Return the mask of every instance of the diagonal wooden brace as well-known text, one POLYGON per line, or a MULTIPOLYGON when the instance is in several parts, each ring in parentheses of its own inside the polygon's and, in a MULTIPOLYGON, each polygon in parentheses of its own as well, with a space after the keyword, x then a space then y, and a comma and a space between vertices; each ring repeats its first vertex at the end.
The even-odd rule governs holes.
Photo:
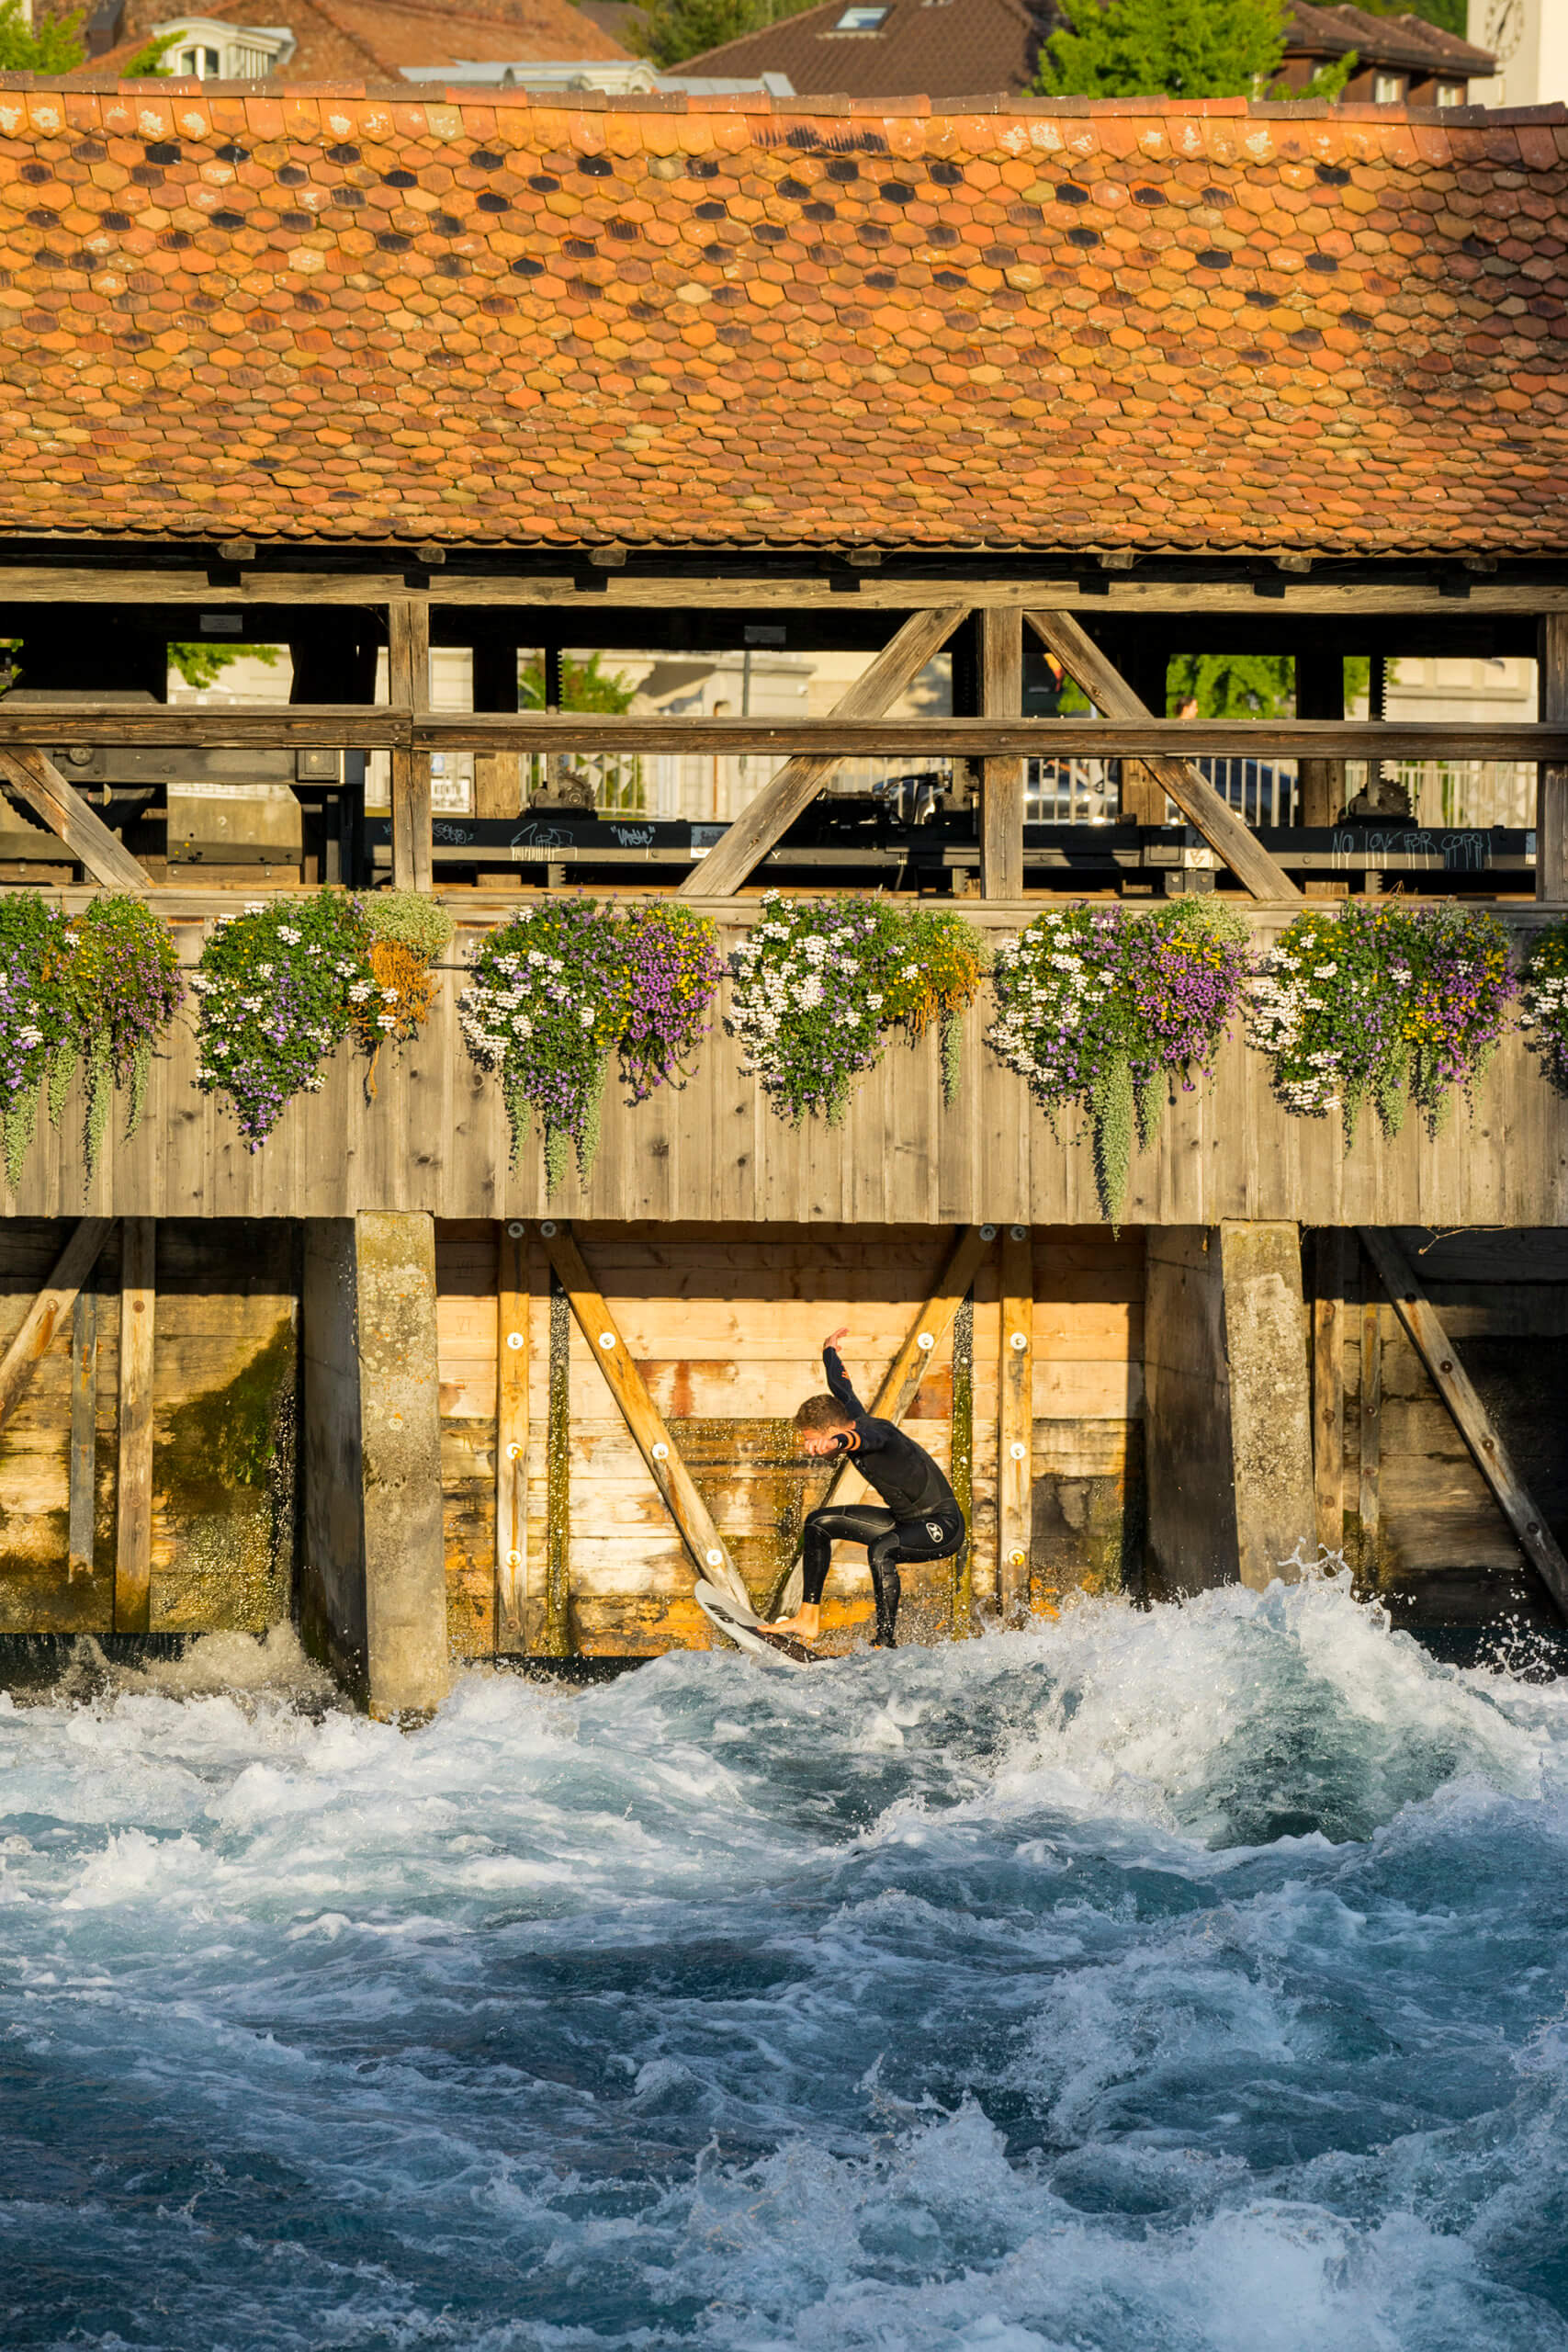
POLYGON ((0 784, 17 794, 62 842, 93 878, 107 888, 143 894, 152 887, 145 870, 41 751, 28 749, 0 750, 0 784))
POLYGON ((78 1221, 50 1275, 49 1282, 38 1294, 0 1363, 0 1427, 4 1426, 26 1389, 38 1362, 42 1358, 64 1318, 70 1315, 80 1289, 91 1272, 116 1220, 108 1217, 86 1217, 78 1221))
POLYGON ((566 1222, 546 1220, 539 1232, 575 1317, 698 1573, 750 1612, 750 1596, 653 1401, 566 1222))
POLYGON ((1562 1616, 1568 1622, 1568 1561, 1552 1535, 1542 1510, 1523 1482, 1461 1363, 1439 1317, 1403 1247, 1387 1229, 1362 1226, 1359 1233, 1397 1314, 1482 1474, 1492 1489, 1525 1554, 1538 1572, 1562 1616))
MULTIPOLYGON (((741 889, 756 865, 781 839, 841 763, 842 755, 794 758, 750 800, 702 864, 680 885, 680 896, 728 898, 741 889)), ((969 607, 956 605, 913 614, 834 707, 834 718, 872 719, 884 716, 966 617, 969 607)))
MULTIPOLYGON (((1303 894, 1251 831, 1190 761, 1156 756, 1144 758, 1144 764, 1249 892, 1259 899, 1302 902, 1303 894)), ((1035 634, 1099 710, 1111 719, 1149 717, 1146 706, 1073 616, 1065 612, 1029 613, 1025 616, 1035 634)))

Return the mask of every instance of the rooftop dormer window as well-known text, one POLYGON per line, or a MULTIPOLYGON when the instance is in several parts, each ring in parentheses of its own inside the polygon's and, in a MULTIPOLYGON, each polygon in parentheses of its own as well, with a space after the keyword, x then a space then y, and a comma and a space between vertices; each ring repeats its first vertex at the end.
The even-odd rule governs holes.
POLYGON ((874 33, 880 30, 890 12, 890 6, 886 5, 852 5, 844 9, 832 29, 840 33, 874 33))

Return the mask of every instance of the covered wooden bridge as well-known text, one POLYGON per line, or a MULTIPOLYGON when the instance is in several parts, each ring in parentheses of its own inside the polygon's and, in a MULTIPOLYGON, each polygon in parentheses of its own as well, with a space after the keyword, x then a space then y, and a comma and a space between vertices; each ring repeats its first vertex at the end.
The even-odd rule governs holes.
POLYGON ((0 76, 0 620, 17 681, 0 701, 0 876, 76 906, 101 888, 148 894, 194 964, 214 916, 245 899, 336 883, 441 891, 459 931, 428 1027, 366 1089, 346 1061, 251 1155, 174 1031, 135 1138, 110 1134, 89 1178, 75 1109, 33 1144, 0 1236, 0 1624, 15 1632, 180 1633, 299 1615, 376 1705, 428 1704, 454 1657, 649 1650, 695 1639, 694 1558, 768 1592, 789 1569, 806 1490, 784 1430, 825 1327, 851 1322, 854 1366, 969 1482, 976 1539, 960 1583, 941 1569, 918 1599, 931 1630, 1056 1603, 1075 1588, 1172 1593, 1333 1547, 1413 1617, 1553 1619, 1568 1592, 1560 1366, 1568 1329, 1565 1114, 1514 1034, 1447 1133, 1339 1138, 1285 1112, 1239 1037, 1139 1159, 1114 1233, 1072 1134, 1055 1136, 969 1012, 959 1102, 942 1107, 934 1041, 887 1057, 837 1131, 781 1123, 717 1026, 685 1089, 607 1109, 596 1169, 549 1201, 530 1157, 510 1170, 499 1093, 462 1052, 457 976, 488 927, 542 892, 676 893, 741 940, 764 887, 953 898, 997 936, 1054 903, 1224 892, 1265 941, 1314 899, 1398 889, 1495 903, 1520 940, 1568 910, 1568 117, 1300 106, 875 105, 575 99, 573 107, 171 84, 44 88, 0 76), (863 672, 825 718, 608 716, 561 709, 564 653, 727 651, 859 652, 863 672), (754 759, 763 781, 728 825, 574 806, 573 766, 678 750, 754 759), (1454 654, 1537 662, 1539 720, 1466 730, 1377 716, 1388 662, 1454 654), (1536 763, 1534 822, 1424 827, 1346 777, 1404 760, 1536 763), (1172 662, 1227 650, 1288 657, 1297 716, 1223 723, 1166 715, 1172 662), (288 646, 286 707, 169 706, 171 644, 288 646), (1110 822, 1034 821, 1029 775, 1076 758, 1117 762, 1110 822), (850 757, 942 774, 920 814, 834 791, 850 757), (472 713, 430 710, 431 648, 471 649, 472 713), (474 755, 472 807, 433 808, 432 761, 474 755), (942 657, 950 716, 900 716, 901 698, 942 657), (1245 775, 1295 762, 1287 823, 1245 775), (1372 715, 1346 717, 1345 663, 1371 662, 1372 715), (538 657, 544 707, 519 710, 519 657, 538 657), (389 771, 385 816, 364 793, 375 760, 389 771))

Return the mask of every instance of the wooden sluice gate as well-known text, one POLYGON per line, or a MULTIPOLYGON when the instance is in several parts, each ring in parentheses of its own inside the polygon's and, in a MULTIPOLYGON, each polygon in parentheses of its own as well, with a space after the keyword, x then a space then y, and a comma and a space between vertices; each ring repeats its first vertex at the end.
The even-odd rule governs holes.
MULTIPOLYGON (((365 1212, 356 1218, 110 1221, 75 1300, 17 1385, 0 1436, 0 1633, 62 1634, 254 1633, 294 1614, 309 1645, 362 1700, 386 1713, 429 1706, 463 1661, 642 1657, 713 1639, 694 1602, 691 1525, 669 1502, 601 1360, 612 1333, 749 1594, 764 1609, 782 1594, 823 1474, 794 1451, 792 1411, 819 1383, 822 1331, 848 1322, 850 1368, 869 1395, 913 1352, 902 1413, 972 1506, 967 1555, 906 1571, 905 1637, 938 1642, 1061 1611, 1081 1595, 1157 1602, 1236 1578, 1259 1587, 1336 1551, 1400 1624, 1555 1624, 1563 1578, 1549 1530, 1568 1522, 1568 1275, 1558 1231, 1379 1232, 1232 1220, 1214 1227, 1017 1227, 434 1219, 419 1212, 365 1212), (1389 1246, 1400 1254, 1483 1415, 1470 1423, 1406 1333, 1386 1281, 1389 1246), (592 1277, 600 1334, 572 1313, 558 1269, 567 1238, 592 1277), (1483 1452, 1490 1437, 1547 1539, 1532 1544, 1483 1452), (121 1336, 133 1317, 152 1327, 139 1370, 121 1336), (944 1299, 943 1280, 968 1244, 963 1297, 944 1299)), ((79 1228, 65 1220, 14 1219, 1 1230, 0 1341, 14 1340, 79 1228)), ((829 1647, 862 1637, 872 1609, 865 1570, 845 1566, 829 1586, 829 1647)))

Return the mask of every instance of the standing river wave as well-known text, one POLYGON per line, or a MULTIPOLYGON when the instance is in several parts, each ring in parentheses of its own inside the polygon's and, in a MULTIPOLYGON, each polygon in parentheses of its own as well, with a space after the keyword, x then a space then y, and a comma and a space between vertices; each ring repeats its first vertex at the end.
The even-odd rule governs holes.
POLYGON ((1034 1631, 774 1672, 733 1655, 674 1655, 583 1692, 475 1670, 424 1728, 400 1734, 332 1702, 288 1642, 198 1644, 182 1662, 0 1708, 0 1981, 4 2007, 0 2342, 231 2352, 412 2347, 844 2352, 1568 2352, 1568 1685, 1439 1664, 1338 1583, 1211 1594, 1178 1611, 1089 1604, 1034 1631))

